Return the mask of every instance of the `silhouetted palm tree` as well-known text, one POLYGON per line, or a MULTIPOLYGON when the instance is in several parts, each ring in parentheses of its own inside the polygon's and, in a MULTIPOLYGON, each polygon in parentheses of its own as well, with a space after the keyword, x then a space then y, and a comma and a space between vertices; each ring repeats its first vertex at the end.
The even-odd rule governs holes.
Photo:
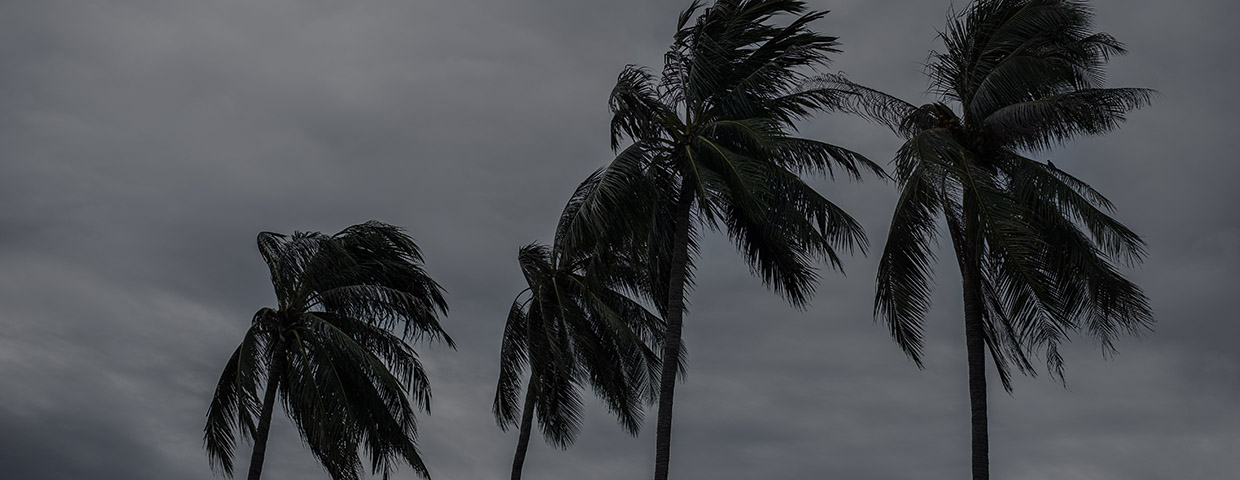
POLYGON ((1086 332, 1110 352, 1116 335, 1141 331, 1153 322, 1143 291, 1120 274, 1115 263, 1134 265, 1144 259, 1144 243, 1136 234, 1111 217, 1112 204, 1084 182, 1053 166, 1027 158, 1080 135, 1099 135, 1117 127, 1129 111, 1149 103, 1153 92, 1144 88, 1102 88, 1103 67, 1110 56, 1124 53, 1122 45, 1109 35, 1092 32, 1092 12, 1083 2, 1067 0, 979 0, 951 19, 943 35, 946 51, 932 53, 927 71, 940 102, 917 107, 834 76, 824 77, 825 85, 857 92, 858 109, 885 122, 907 138, 894 160, 901 193, 878 270, 875 314, 886 322, 896 343, 921 366, 923 319, 930 305, 932 263, 939 216, 945 219, 962 278, 972 423, 973 479, 989 478, 985 356, 990 353, 1004 387, 1010 391, 1010 365, 1029 375, 1036 373, 1028 357, 1041 353, 1051 374, 1062 379, 1063 361, 1057 347, 1072 332, 1086 332))
POLYGON ((518 260, 529 287, 516 297, 508 316, 501 349, 500 374, 493 411, 502 430, 519 424, 519 436, 511 478, 520 479, 535 415, 547 442, 557 447, 568 448, 579 433, 583 405, 579 390, 589 385, 629 433, 636 434, 640 428, 644 406, 654 400, 660 360, 655 350, 663 335, 663 321, 625 293, 637 291, 636 271, 611 254, 561 255, 542 245, 530 245, 520 248, 518 260), (529 372, 523 408, 518 398, 525 369, 529 372))
POLYGON ((396 227, 374 221, 348 228, 333 236, 299 232, 289 236, 266 232, 258 235, 258 249, 269 267, 278 305, 260 309, 223 371, 208 412, 204 443, 213 468, 231 477, 237 437, 254 441, 248 479, 257 480, 261 474, 273 410, 277 395, 308 448, 334 479, 359 479, 363 469, 358 448, 368 451, 371 471, 387 478, 401 460, 408 463, 422 478, 430 477, 415 444, 416 418, 408 393, 419 408, 428 411, 431 393, 427 378, 414 350, 405 341, 409 339, 439 339, 454 345, 437 321, 447 310, 441 287, 423 271, 421 253, 411 238, 396 227))
MULTIPOLYGON (((799 179, 798 173, 830 173, 835 166, 858 178, 862 167, 880 173, 879 167, 853 152, 819 141, 795 137, 794 121, 836 105, 844 94, 833 89, 801 89, 812 68, 826 63, 828 55, 836 52, 836 38, 815 33, 807 27, 825 13, 807 12, 803 2, 778 0, 720 0, 707 9, 696 1, 682 13, 660 79, 642 67, 628 66, 622 71, 611 96, 613 150, 627 137, 633 141, 610 164, 589 177, 571 201, 578 213, 564 222, 561 234, 568 249, 579 243, 644 235, 654 279, 652 292, 666 316, 668 330, 663 359, 679 351, 685 302, 700 226, 727 231, 756 275, 795 306, 803 307, 814 290, 818 276, 814 264, 823 260, 838 268, 837 248, 864 248, 866 241, 861 227, 844 212, 799 179), (773 16, 793 15, 784 25, 773 24, 773 16)), ((661 372, 655 473, 656 480, 666 480, 670 454, 672 409, 677 363, 664 361, 661 372)))

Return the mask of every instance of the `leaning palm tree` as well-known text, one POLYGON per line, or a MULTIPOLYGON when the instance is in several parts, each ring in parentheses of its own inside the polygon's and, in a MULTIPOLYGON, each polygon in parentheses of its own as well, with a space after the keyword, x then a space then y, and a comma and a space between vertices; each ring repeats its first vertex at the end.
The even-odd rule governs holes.
POLYGON ((388 478, 399 462, 406 462, 424 479, 430 476, 415 444, 416 418, 408 394, 419 409, 429 411, 430 389, 424 369, 407 340, 424 338, 454 344, 438 323, 438 316, 447 310, 441 287, 424 272, 421 253, 411 238, 396 227, 373 221, 348 228, 335 235, 299 232, 289 236, 267 232, 258 235, 258 249, 269 267, 278 305, 260 309, 224 369, 208 411, 204 443, 213 469, 232 477, 237 437, 254 442, 248 479, 260 479, 274 407, 277 397, 312 453, 334 479, 359 479, 364 471, 359 449, 368 451, 371 472, 388 478))
MULTIPOLYGON (((795 121, 840 103, 845 94, 830 88, 801 88, 804 81, 836 51, 837 39, 811 31, 808 26, 826 13, 806 10, 803 2, 780 0, 720 0, 707 9, 698 1, 682 12, 660 78, 642 67, 628 66, 622 71, 610 99, 612 148, 620 151, 611 163, 588 178, 569 202, 577 213, 564 221, 556 244, 572 248, 582 242, 612 242, 646 246, 653 293, 668 323, 662 358, 673 358, 679 350, 687 289, 690 285, 701 227, 727 231, 756 275, 796 307, 805 307, 819 279, 815 264, 821 261, 840 267, 837 249, 865 248, 866 240, 861 227, 842 210, 818 194, 798 176, 803 173, 831 173, 835 167, 856 178, 864 168, 879 173, 881 168, 855 153, 827 143, 795 136, 795 121), (770 22, 778 15, 792 16, 785 24, 770 22), (625 137, 633 143, 619 150, 625 137)), ((668 473, 676 363, 663 361, 660 379, 655 478, 665 480, 668 473)))
POLYGON ((1153 321, 1146 296, 1117 270, 1117 264, 1132 266, 1144 259, 1144 244, 1139 236, 1112 217, 1113 204, 1086 183, 1051 164, 1028 158, 1078 136, 1103 134, 1118 127, 1127 113, 1150 102, 1152 90, 1102 87, 1103 67, 1110 56, 1125 53, 1121 44, 1109 35, 1091 31, 1092 13, 1084 2, 1067 0, 977 0, 962 14, 953 15, 944 34, 945 52, 932 53, 927 70, 939 102, 917 107, 836 76, 823 77, 825 85, 856 92, 857 110, 885 122, 907 139, 893 159, 901 191, 878 270, 875 315, 886 322, 895 341, 918 365, 922 365, 922 325, 930 303, 932 269, 939 217, 944 219, 962 277, 972 431, 972 475, 975 480, 989 479, 986 380, 986 356, 993 358, 1002 386, 1011 392, 1010 369, 1036 375, 1030 357, 1042 354, 1051 375, 1063 380, 1063 359, 1057 347, 1073 332, 1093 336, 1109 354, 1117 335, 1144 331, 1153 321))
POLYGON ((654 350, 663 336, 663 320, 628 295, 640 292, 637 271, 607 251, 586 255, 564 255, 545 246, 534 244, 520 248, 518 261, 528 285, 514 301, 506 322, 501 351, 500 375, 492 413, 503 430, 519 425, 519 437, 510 478, 520 480, 535 415, 547 442, 559 448, 568 448, 580 430, 583 404, 579 390, 587 384, 601 398, 627 432, 636 435, 641 425, 644 407, 653 401, 661 360, 654 350), (522 378, 527 367, 529 371, 523 406, 518 401, 522 378))

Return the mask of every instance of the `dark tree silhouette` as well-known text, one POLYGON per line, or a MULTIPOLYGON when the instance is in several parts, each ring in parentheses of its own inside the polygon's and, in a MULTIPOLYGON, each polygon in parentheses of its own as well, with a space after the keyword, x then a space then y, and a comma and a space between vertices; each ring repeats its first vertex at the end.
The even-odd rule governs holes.
MULTIPOLYGON (((821 261, 840 267, 837 249, 865 248, 866 240, 862 229, 850 216, 806 185, 798 173, 831 173, 837 168, 856 178, 864 168, 880 174, 882 169, 860 155, 827 143, 794 136, 794 122, 821 110, 834 108, 847 94, 831 88, 803 88, 802 82, 836 50, 836 39, 810 30, 809 25, 826 13, 807 11, 803 2, 776 0, 720 0, 707 9, 698 1, 682 12, 659 79, 642 67, 628 66, 622 71, 610 99, 613 149, 619 149, 616 159, 587 179, 570 203, 577 212, 563 221, 558 244, 573 249, 579 244, 625 238, 624 242, 648 247, 652 293, 668 322, 662 357, 671 358, 680 350, 686 290, 690 287, 701 227, 727 231, 756 275, 796 307, 805 306, 819 279, 814 264, 821 261), (773 17, 790 15, 784 24, 775 24, 773 17), (625 137, 634 143, 620 150, 625 137), (644 239, 628 242, 635 235, 645 235, 644 239)), ((655 479, 665 480, 668 474, 676 362, 663 362, 660 381, 655 479)))
POLYGON ((1053 165, 1027 158, 1082 135, 1099 135, 1117 128, 1128 112, 1149 103, 1154 92, 1138 88, 1102 88, 1104 65, 1111 56, 1124 53, 1122 45, 1108 34, 1092 32, 1092 12, 1084 2, 1065 0, 978 0, 950 19, 943 38, 946 51, 932 53, 926 69, 939 102, 917 107, 836 76, 821 77, 823 85, 855 92, 855 110, 889 125, 907 139, 893 160, 901 191, 879 267, 874 315, 886 322, 896 343, 921 366, 923 321, 930 304, 932 268, 939 218, 944 218, 963 282, 965 334, 972 419, 972 473, 975 480, 989 479, 986 383, 986 355, 992 358, 1004 388, 1011 391, 1010 368, 1036 375, 1030 356, 1042 354, 1052 375, 1062 379, 1064 361, 1057 348, 1072 332, 1089 334, 1109 353, 1118 334, 1138 333, 1153 324, 1148 302, 1141 289, 1120 275, 1116 263, 1132 266, 1145 258, 1144 242, 1110 215, 1114 206, 1090 186, 1053 165))
POLYGON ((661 341, 664 329, 662 319, 625 293, 640 293, 639 272, 615 256, 604 253, 585 255, 566 255, 539 244, 520 248, 518 262, 529 286, 516 297, 508 316, 501 349, 500 374, 493 411, 501 429, 519 426, 519 437, 512 470, 512 480, 520 479, 535 415, 546 440, 555 447, 568 448, 579 433, 583 403, 579 390, 588 385, 604 402, 626 431, 635 435, 641 427, 644 406, 654 401, 661 360, 655 350, 661 341), (525 369, 529 370, 523 405, 518 398, 525 369))
POLYGON ((423 271, 421 253, 411 238, 396 227, 374 221, 348 228, 333 236, 299 232, 291 236, 265 232, 258 235, 258 249, 269 267, 278 305, 260 309, 223 371, 208 412, 204 443, 213 468, 232 477, 237 437, 253 441, 253 454, 249 469, 249 480, 260 479, 274 406, 278 398, 313 455, 334 479, 360 479, 363 469, 359 448, 368 452, 371 472, 388 478, 399 462, 408 463, 423 479, 430 476, 415 444, 416 418, 408 393, 418 407, 429 412, 431 393, 427 377, 408 339, 442 340, 452 347, 452 341, 439 325, 438 316, 448 311, 440 286, 423 271))

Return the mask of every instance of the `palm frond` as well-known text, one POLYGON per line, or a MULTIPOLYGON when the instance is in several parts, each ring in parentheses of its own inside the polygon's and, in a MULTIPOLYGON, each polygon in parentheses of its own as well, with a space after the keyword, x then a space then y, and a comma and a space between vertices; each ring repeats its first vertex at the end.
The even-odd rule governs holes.
POLYGON ((840 92, 833 96, 833 106, 845 112, 860 116, 870 121, 887 127, 897 133, 903 133, 902 124, 913 115, 917 107, 901 99, 872 88, 851 81, 841 72, 828 74, 821 74, 806 81, 802 88, 808 92, 840 92))
MULTIPOLYGON (((1060 302, 1052 312, 1056 315, 1055 320, 1067 329, 1082 330, 1097 341, 1107 353, 1114 352, 1113 341, 1119 334, 1138 334, 1153 323, 1147 299, 1141 289, 1123 277, 1109 259, 1107 253, 1067 215, 1043 204, 1036 215, 1031 217, 1045 243, 1061 246, 1035 258, 1052 279, 1055 290, 1060 302)), ((1031 342, 1031 347, 1043 348, 1054 339, 1031 342)), ((1062 377, 1062 363, 1048 365, 1062 377)))
POLYGON ((512 303, 505 326, 500 355, 500 372, 492 411, 499 426, 504 431, 519 424, 521 413, 521 377, 529 361, 526 344, 526 318, 524 310, 524 303, 517 299, 512 303))
POLYGON ((1138 235, 1109 214, 1114 207, 1105 197, 1082 181, 1057 168, 1016 155, 1009 155, 1016 165, 1012 177, 1012 188, 1021 201, 1045 215, 1056 216, 1065 216, 1085 228, 1089 233, 1095 248, 1127 265, 1132 266, 1142 261, 1146 254, 1145 243, 1138 235))
POLYGON ((983 125, 999 143, 1033 151, 1042 151, 1082 135, 1099 135, 1115 129, 1124 121, 1128 112, 1149 104, 1157 93, 1153 90, 1138 88, 1118 88, 1114 89, 1082 89, 1009 104, 999 108, 985 117, 983 125))
POLYGON ((240 344, 225 365, 208 410, 204 438, 204 445, 213 469, 228 476, 232 476, 237 437, 252 439, 262 403, 259 392, 259 383, 266 375, 265 364, 262 359, 266 343, 261 324, 271 313, 270 309, 263 309, 258 312, 240 344))
POLYGON ((885 322, 897 344, 919 367, 923 366, 921 358, 923 346, 924 316, 930 308, 934 254, 932 249, 937 239, 936 217, 942 210, 940 192, 921 170, 915 168, 905 177, 878 269, 874 314, 885 322))
POLYGON ((389 478, 399 460, 408 463, 423 477, 429 476, 413 442, 417 434, 413 408, 405 394, 410 385, 391 373, 383 361, 341 329, 317 315, 309 314, 302 317, 304 327, 298 329, 299 348, 294 349, 281 399, 310 450, 334 478, 360 478, 362 466, 357 453, 360 447, 370 454, 371 472, 389 478))
POLYGON ((611 123, 611 149, 618 150, 621 140, 625 137, 632 139, 646 139, 658 136, 665 127, 667 122, 676 122, 676 117, 661 100, 652 74, 645 68, 629 64, 622 71, 610 95, 609 108, 613 115, 611 123))
POLYGON ((829 177, 834 178, 834 166, 842 167, 849 178, 855 180, 861 180, 863 170, 881 178, 887 177, 885 169, 861 154, 823 141, 793 137, 781 137, 774 140, 778 154, 773 159, 775 163, 791 171, 809 173, 826 173, 829 177))
POLYGON ((423 411, 430 412, 431 392, 427 375, 415 351, 403 338, 373 323, 350 317, 323 312, 311 312, 306 314, 326 324, 348 338, 362 349, 382 361, 388 371, 411 394, 416 406, 423 411))
POLYGON ((651 213, 645 200, 653 193, 653 187, 644 171, 656 148, 643 142, 633 144, 621 151, 608 167, 597 170, 580 184, 567 203, 559 221, 554 242, 558 249, 570 251, 589 251, 596 245, 612 238, 623 237, 627 228, 645 224, 651 213))
POLYGON ((268 232, 263 232, 258 235, 258 246, 261 254, 268 266, 280 309, 298 308, 295 302, 299 301, 306 286, 304 282, 306 278, 305 272, 311 262, 315 257, 327 237, 317 232, 297 232, 290 236, 268 232))
POLYGON ((450 346, 456 345, 439 324, 435 305, 419 292, 410 292, 380 285, 357 284, 337 287, 317 293, 317 299, 325 311, 340 316, 356 318, 364 318, 382 328, 402 327, 404 338, 441 340, 450 346))

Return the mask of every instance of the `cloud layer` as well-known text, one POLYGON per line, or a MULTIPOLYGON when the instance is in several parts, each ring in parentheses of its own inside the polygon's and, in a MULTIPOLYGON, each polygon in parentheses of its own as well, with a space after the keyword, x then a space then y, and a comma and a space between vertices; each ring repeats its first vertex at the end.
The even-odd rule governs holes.
MULTIPOLYGON (((203 418, 218 374, 253 312, 274 299, 252 238, 260 231, 337 230, 373 218, 406 227, 426 252, 428 270, 447 288, 452 311, 445 323, 460 347, 419 346, 435 391, 432 415, 422 416, 420 444, 436 480, 472 480, 507 476, 516 434, 499 432, 490 416, 501 329, 509 301, 524 286, 514 259, 518 246, 549 239, 562 203, 581 179, 608 160, 606 96, 623 64, 658 65, 682 5, 678 2, 325 1, 49 1, 0 3, 0 308, 0 470, 13 479, 212 479, 201 445, 203 418)), ((1110 83, 1157 88, 1163 96, 1108 137, 1080 140, 1047 156, 1111 197, 1122 220, 1149 240, 1151 260, 1131 274, 1151 297, 1158 324, 1152 335, 1119 343, 1120 356, 1108 362, 1085 340, 1068 350, 1068 390, 1048 378, 1018 379, 1014 396, 992 393, 992 468, 997 479, 1126 479, 1223 478, 1240 469, 1240 357, 1232 341, 1240 332, 1234 301, 1240 268, 1240 170, 1229 147, 1237 108, 1234 55, 1236 5, 1219 0, 1169 2, 1096 0, 1099 27, 1126 42, 1131 54, 1111 62, 1110 83)), ((685 333, 691 371, 678 392, 672 470, 675 479, 763 478, 956 479, 968 475, 967 403, 958 279, 950 262, 939 267, 924 372, 907 361, 870 316, 875 258, 848 258, 846 276, 827 273, 810 309, 796 312, 760 285, 723 237, 706 239, 685 333)), ((857 80, 913 101, 926 101, 921 68, 949 2, 811 1, 812 8, 833 10, 816 28, 841 37, 843 50, 834 66, 857 80)), ((649 475, 654 420, 637 440, 625 435, 594 402, 583 434, 572 450, 556 452, 535 438, 526 467, 528 478, 631 479, 649 475)), ((892 185, 815 182, 864 224, 878 250, 896 197, 892 185)), ((802 130, 885 161, 898 143, 887 131, 855 119, 823 115, 802 130)), ((325 478, 286 420, 276 422, 265 472, 270 478, 325 478)))

